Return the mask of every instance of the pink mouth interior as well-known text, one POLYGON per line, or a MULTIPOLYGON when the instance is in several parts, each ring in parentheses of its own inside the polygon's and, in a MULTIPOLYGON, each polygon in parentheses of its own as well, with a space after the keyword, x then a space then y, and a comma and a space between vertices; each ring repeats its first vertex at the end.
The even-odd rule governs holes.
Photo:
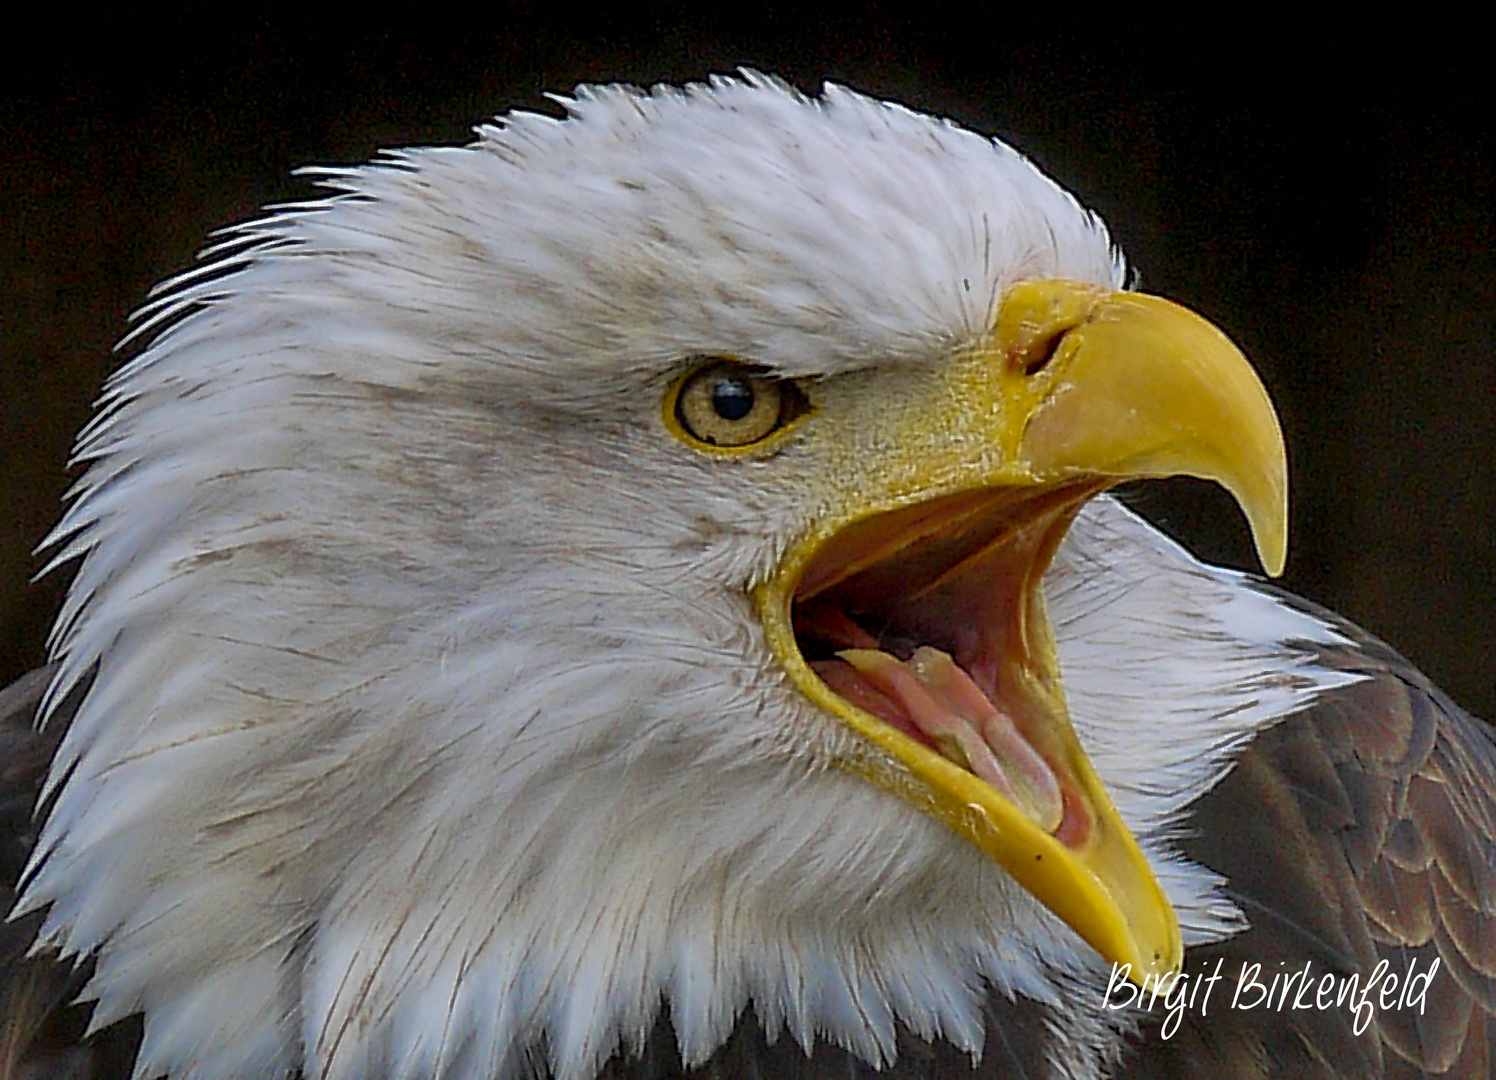
POLYGON ((825 545, 802 575, 792 611, 796 638, 808 663, 833 692, 977 775, 1021 809, 1037 825, 1071 847, 1079 847, 1091 833, 1092 816, 1070 768, 1049 698, 1034 687, 1058 676, 1047 669, 1044 646, 1048 634, 1038 581, 1077 509, 1096 489, 1072 487, 1046 492, 989 491, 956 495, 875 517, 849 527, 825 545))

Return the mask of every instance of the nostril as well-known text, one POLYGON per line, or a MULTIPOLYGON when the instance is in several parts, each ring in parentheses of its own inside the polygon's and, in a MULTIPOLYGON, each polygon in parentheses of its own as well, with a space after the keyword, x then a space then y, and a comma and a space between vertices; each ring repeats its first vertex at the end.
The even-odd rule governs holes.
POLYGON ((1025 342, 1010 354, 1010 362, 1015 366, 1021 366, 1026 376, 1032 376, 1043 370, 1054 357, 1068 329, 1066 328, 1042 337, 1025 342))

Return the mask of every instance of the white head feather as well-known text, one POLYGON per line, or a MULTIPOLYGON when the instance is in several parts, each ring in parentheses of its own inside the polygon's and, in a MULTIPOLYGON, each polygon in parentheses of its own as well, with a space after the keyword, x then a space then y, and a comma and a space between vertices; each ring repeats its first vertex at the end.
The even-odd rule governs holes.
MULTIPOLYGON (((51 906, 41 941, 96 960, 97 1024, 145 1010, 141 1073, 205 1080, 304 1069, 309 1077, 480 1077, 521 1073, 538 1052, 562 1080, 584 1080, 618 1048, 639 1045, 666 1000, 686 1061, 706 1059, 750 1001, 769 1029, 842 1043, 873 1063, 890 1059, 895 1021, 978 1053, 986 988, 1054 1000, 1060 973, 1084 978, 1100 961, 992 864, 909 806, 824 763, 852 735, 793 693, 772 661, 743 593, 773 565, 807 511, 765 464, 684 463, 659 441, 659 397, 683 357, 712 352, 745 356, 794 377, 893 363, 932 363, 987 328, 1001 291, 1020 278, 1059 276, 1121 286, 1124 272, 1101 224, 1009 147, 834 86, 815 100, 751 74, 687 89, 581 88, 561 120, 520 113, 481 130, 468 148, 401 151, 367 167, 320 173, 339 194, 238 229, 206 267, 177 279, 146 311, 150 348, 115 376, 78 452, 91 466, 53 540, 82 563, 56 631, 53 702, 96 673, 50 773, 55 799, 20 908, 51 906)), ((1082 515, 1046 583, 1077 730, 1180 911, 1189 941, 1229 932, 1238 915, 1169 844, 1178 811, 1216 778, 1232 745, 1336 680, 1283 642, 1329 639, 1326 628, 1201 565, 1114 503, 1099 501, 1082 515)))

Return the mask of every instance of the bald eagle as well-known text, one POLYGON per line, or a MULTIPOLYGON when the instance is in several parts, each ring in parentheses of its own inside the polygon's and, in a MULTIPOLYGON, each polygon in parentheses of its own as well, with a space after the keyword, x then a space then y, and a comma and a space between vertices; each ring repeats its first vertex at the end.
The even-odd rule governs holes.
POLYGON ((1287 545, 1286 463, 1277 421, 1261 382, 1223 333, 1181 306, 1137 292, 1101 221, 1007 145, 833 85, 814 98, 752 73, 685 88, 580 87, 559 119, 517 112, 481 129, 469 147, 397 151, 366 167, 319 171, 331 195, 236 229, 146 305, 133 335, 146 347, 112 379, 77 452, 87 469, 48 545, 78 570, 52 636, 52 663, 5 693, 8 928, 0 1075, 353 1080, 709 1076, 1487 1076, 1496 1046, 1496 750, 1490 732, 1359 629, 1246 575, 1203 565, 1107 493, 1122 482, 1181 473, 1221 482, 1243 507, 1267 571, 1281 571, 1287 545))

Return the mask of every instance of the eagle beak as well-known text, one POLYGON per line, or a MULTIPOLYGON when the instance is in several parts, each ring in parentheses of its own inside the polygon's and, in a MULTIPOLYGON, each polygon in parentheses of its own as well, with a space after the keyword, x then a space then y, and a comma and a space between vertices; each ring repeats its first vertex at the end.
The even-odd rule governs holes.
POLYGON ((1167 300, 1064 281, 1035 281, 1016 285, 1003 297, 990 337, 956 357, 914 392, 866 409, 853 441, 827 457, 839 467, 825 510, 753 594, 771 648, 803 695, 858 733, 866 750, 840 763, 934 817, 1002 865, 1015 880, 1134 981, 1180 969, 1183 947, 1175 912, 1072 729, 1041 586, 1044 571, 1083 502, 1121 481, 1181 474, 1219 481, 1242 505, 1266 570, 1281 573, 1286 554, 1286 463, 1280 428, 1265 389, 1241 353, 1215 326, 1167 300))
POLYGON ((1246 514, 1263 567, 1274 578, 1283 572, 1287 547, 1287 466, 1282 435, 1268 393, 1245 357, 1217 327, 1190 311, 1158 296, 1105 290, 1058 281, 1025 282, 1009 290, 1000 309, 995 336, 1013 382, 1018 369, 1053 371, 1052 377, 1009 391, 1026 417, 1017 456, 1037 478, 1057 479, 1070 476, 1134 479, 1187 475, 1219 483, 1232 494, 1246 514))

